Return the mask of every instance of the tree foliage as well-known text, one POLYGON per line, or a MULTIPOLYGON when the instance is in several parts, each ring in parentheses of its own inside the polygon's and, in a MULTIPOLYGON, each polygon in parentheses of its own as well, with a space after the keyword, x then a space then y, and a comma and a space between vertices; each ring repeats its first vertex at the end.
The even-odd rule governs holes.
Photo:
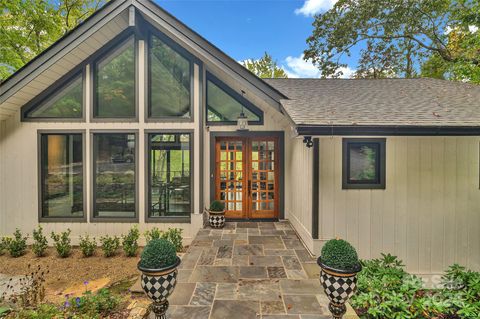
POLYGON ((28 62, 62 36, 83 21, 101 6, 110 0, 63 0, 57 1, 35 0, 0 0, 0 81, 5 79, 28 62))
POLYGON ((263 57, 258 60, 251 59, 243 61, 242 65, 256 75, 261 78, 287 78, 287 74, 282 68, 278 66, 277 61, 273 60, 272 56, 265 52, 263 57))
POLYGON ((385 77, 394 72, 395 76, 413 77, 419 75, 420 71, 425 75, 478 82, 480 65, 480 2, 468 0, 349 0, 339 0, 332 9, 315 17, 313 34, 307 39, 308 46, 304 56, 306 60, 311 59, 322 72, 324 77, 341 75, 339 69, 346 66, 341 60, 346 56, 350 56, 352 48, 361 48, 358 77, 385 77))

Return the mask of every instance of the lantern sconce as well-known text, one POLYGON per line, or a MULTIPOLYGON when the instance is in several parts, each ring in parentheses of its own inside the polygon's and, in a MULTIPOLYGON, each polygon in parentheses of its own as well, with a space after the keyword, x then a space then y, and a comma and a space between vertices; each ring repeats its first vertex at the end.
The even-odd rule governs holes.
MULTIPOLYGON (((248 125, 248 119, 244 112, 244 107, 242 103, 242 110, 238 118, 237 119, 237 131, 247 131, 249 130, 248 125)), ((241 90, 242 96, 243 97, 244 97, 245 91, 241 90)))
POLYGON ((312 138, 311 136, 304 136, 303 143, 307 146, 305 147, 309 148, 313 147, 313 143, 312 138))

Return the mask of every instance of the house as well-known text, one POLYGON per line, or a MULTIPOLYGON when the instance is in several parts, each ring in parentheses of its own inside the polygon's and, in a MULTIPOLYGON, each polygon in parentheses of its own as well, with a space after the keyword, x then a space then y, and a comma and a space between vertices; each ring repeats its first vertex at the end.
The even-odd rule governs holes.
POLYGON ((240 221, 288 219, 309 249, 318 256, 323 242, 331 238, 342 237, 353 243, 362 258, 379 257, 382 252, 398 255, 413 273, 430 275, 440 273, 455 261, 480 271, 480 172, 479 165, 480 121, 480 86, 429 79, 346 80, 295 79, 259 79, 206 40, 152 2, 144 0, 117 0, 109 3, 5 81, 0 86, 0 235, 11 234, 17 227, 29 233, 40 223, 47 232, 71 229, 74 240, 86 233, 96 236, 125 233, 132 225, 139 224, 141 231, 153 227, 181 227, 188 242, 203 225, 203 210, 215 198, 225 202, 228 218, 240 221), (241 114, 249 120, 246 129, 237 125, 241 114))

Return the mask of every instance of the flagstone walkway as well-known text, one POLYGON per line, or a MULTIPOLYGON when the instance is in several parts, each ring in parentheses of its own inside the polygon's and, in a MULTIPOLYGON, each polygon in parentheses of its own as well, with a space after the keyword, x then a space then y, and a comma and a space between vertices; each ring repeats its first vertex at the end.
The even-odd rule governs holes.
MULTIPOLYGON (((283 222, 251 222, 227 223, 223 230, 207 229, 200 230, 183 258, 179 270, 179 279, 173 295, 169 298, 170 306, 168 313, 168 319, 248 319, 252 318, 271 319, 322 319, 331 318, 327 309, 328 301, 321 288, 319 281, 319 269, 314 259, 304 247, 289 223, 283 222)), ((349 308, 349 314, 353 315, 353 310, 349 308)), ((345 316, 345 319, 357 317, 345 316)), ((155 318, 152 313, 149 318, 155 318)))

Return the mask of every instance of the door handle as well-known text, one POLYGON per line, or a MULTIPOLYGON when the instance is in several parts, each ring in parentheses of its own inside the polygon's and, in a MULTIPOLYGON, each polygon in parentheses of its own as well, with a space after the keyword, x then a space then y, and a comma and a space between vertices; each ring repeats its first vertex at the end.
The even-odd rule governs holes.
POLYGON ((252 195, 251 194, 251 180, 249 180, 248 183, 248 196, 252 195))

